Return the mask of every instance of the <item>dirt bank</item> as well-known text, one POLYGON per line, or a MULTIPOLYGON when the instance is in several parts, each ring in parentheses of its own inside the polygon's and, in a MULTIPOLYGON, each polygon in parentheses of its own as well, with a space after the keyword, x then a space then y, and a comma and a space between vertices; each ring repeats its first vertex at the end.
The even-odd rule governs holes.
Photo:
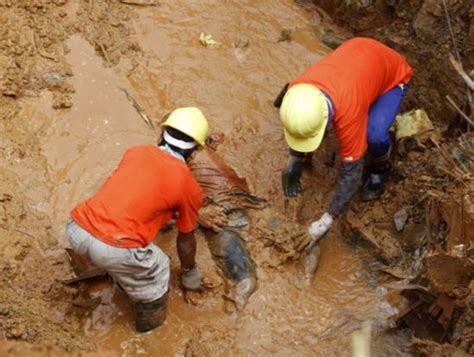
POLYGON ((334 48, 342 39, 354 36, 374 37, 400 51, 414 68, 413 88, 403 106, 403 110, 424 108, 436 126, 431 139, 421 145, 417 142, 410 150, 399 142, 393 163, 394 177, 381 201, 353 206, 347 220, 347 233, 370 243, 387 267, 383 270, 395 277, 418 284, 421 288, 412 288, 402 292, 409 300, 409 305, 395 318, 400 326, 410 326, 414 331, 416 348, 425 354, 450 354, 460 350, 473 354, 472 317, 472 282, 474 268, 472 264, 473 229, 472 182, 472 138, 467 123, 447 105, 446 96, 453 98, 466 113, 470 113, 465 84, 448 59, 450 54, 457 57, 457 51, 467 73, 474 68, 474 6, 471 1, 314 1, 308 1, 320 7, 316 11, 325 19, 322 34, 323 41, 334 48), (402 233, 395 231, 393 221, 395 213, 403 209, 409 220, 402 233))
MULTIPOLYGON (((455 56, 458 51, 468 74, 474 67, 474 6, 470 0, 445 0, 449 17, 449 25, 447 19, 443 1, 433 0, 401 1, 339 1, 311 0, 331 17, 330 20, 343 27, 352 35, 373 37, 400 51, 414 68, 413 91, 408 97, 408 103, 404 104, 405 108, 425 108, 430 116, 443 128, 454 120, 456 115, 447 105, 446 95, 452 96, 461 107, 466 105, 466 89, 463 81, 449 61, 449 53, 455 56), (454 39, 454 43, 451 37, 450 25, 454 39)), ((326 28, 327 32, 325 36, 328 43, 337 44, 337 38, 344 37, 337 30, 326 28)))

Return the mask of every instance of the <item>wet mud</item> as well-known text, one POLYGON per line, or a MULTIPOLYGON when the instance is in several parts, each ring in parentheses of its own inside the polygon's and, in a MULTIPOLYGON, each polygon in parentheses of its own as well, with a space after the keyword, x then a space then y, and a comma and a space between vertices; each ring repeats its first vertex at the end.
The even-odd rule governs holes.
MULTIPOLYGON (((420 269, 404 258, 416 253, 419 235, 402 233, 396 246, 372 240, 381 261, 372 256, 375 251, 356 243, 357 238, 386 236, 394 212, 408 206, 407 232, 415 232, 424 221, 424 205, 417 204, 423 191, 432 190, 438 181, 416 179, 420 167, 436 171, 439 163, 429 152, 412 151, 396 159, 398 182, 391 182, 382 201, 369 205, 354 204, 346 224, 337 225, 319 246, 308 255, 303 249, 306 238, 306 226, 324 212, 335 186, 338 170, 334 157, 337 148, 334 137, 329 137, 305 168, 302 185, 306 196, 289 201, 281 194, 280 175, 288 154, 277 114, 271 104, 282 85, 330 50, 319 42, 325 15, 287 0, 226 2, 204 1, 160 1, 156 7, 129 1, 0 1, 1 38, 0 43, 0 195, 0 330, 7 341, 1 347, 13 355, 27 354, 33 348, 50 355, 93 350, 123 356, 143 354, 178 355, 302 355, 350 355, 350 333, 360 328, 362 321, 373 320, 372 350, 381 356, 410 354, 409 334, 404 329, 393 331, 390 318, 406 306, 399 290, 383 286, 396 276, 405 278, 420 269), (167 322, 151 334, 137 334, 133 328, 132 308, 125 295, 105 277, 68 287, 60 282, 73 276, 64 254, 64 226, 71 208, 95 192, 130 146, 156 142, 159 132, 151 131, 124 94, 123 88, 141 105, 157 129, 162 116, 178 106, 198 105, 209 119, 213 134, 219 134, 221 144, 200 154, 194 163, 208 200, 200 215, 197 262, 205 275, 206 291, 184 294, 178 284, 179 271, 174 228, 159 235, 155 242, 171 257, 172 274, 167 322), (207 48, 198 41, 201 32, 209 33, 221 46, 207 48), (240 251, 237 259, 224 248, 240 251), (367 231, 372 223, 382 234, 367 231)), ((459 340, 465 340, 460 328, 454 331, 459 340)))

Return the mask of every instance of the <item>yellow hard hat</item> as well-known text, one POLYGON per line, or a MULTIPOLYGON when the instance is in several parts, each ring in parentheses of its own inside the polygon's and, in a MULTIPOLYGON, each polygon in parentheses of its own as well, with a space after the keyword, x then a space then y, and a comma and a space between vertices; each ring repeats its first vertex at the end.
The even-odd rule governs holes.
POLYGON ((195 107, 182 107, 174 110, 167 119, 161 126, 173 128, 187 135, 195 140, 199 145, 204 145, 208 134, 208 122, 201 110, 195 107))
POLYGON ((290 148, 299 152, 312 152, 318 148, 322 140, 328 120, 328 105, 325 96, 319 89, 312 85, 308 84, 296 84, 290 88, 284 96, 280 110, 280 118, 284 128, 285 138, 290 148))

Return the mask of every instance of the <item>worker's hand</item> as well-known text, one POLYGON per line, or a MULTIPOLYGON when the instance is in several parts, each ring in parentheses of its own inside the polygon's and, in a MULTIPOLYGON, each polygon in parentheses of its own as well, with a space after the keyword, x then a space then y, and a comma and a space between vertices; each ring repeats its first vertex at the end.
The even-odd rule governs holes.
POLYGON ((327 234, 331 226, 333 221, 333 217, 329 213, 325 212, 319 220, 312 222, 308 230, 311 240, 310 244, 308 246, 309 249, 327 234))
POLYGON ((282 183, 283 189, 285 196, 290 197, 294 197, 301 193, 302 191, 301 185, 300 181, 302 173, 302 159, 300 158, 290 157, 288 164, 286 168, 282 174, 282 183))
POLYGON ((187 270, 183 270, 181 276, 181 282, 183 286, 186 290, 195 291, 200 291, 202 288, 202 282, 203 274, 198 270, 197 266, 194 266, 194 268, 187 270))

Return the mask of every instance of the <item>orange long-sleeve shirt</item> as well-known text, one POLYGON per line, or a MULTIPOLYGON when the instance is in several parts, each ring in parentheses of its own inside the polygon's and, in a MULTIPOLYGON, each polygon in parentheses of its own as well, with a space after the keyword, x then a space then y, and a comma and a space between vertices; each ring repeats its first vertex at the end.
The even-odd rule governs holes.
POLYGON ((323 58, 290 83, 290 87, 299 83, 310 83, 328 94, 334 104, 334 117, 333 117, 335 132, 339 140, 340 157, 343 162, 351 162, 360 159, 365 153, 367 146, 367 125, 369 108, 379 96, 385 93, 401 83, 405 84, 410 81, 412 74, 412 69, 399 53, 375 40, 367 38, 354 38, 347 41, 328 55, 323 58))
POLYGON ((198 212, 202 204, 203 197, 201 188, 191 174, 186 164, 155 146, 148 145, 131 148, 125 153, 118 167, 94 196, 74 208, 71 213, 72 218, 83 228, 91 234, 109 245, 126 248, 145 247, 153 240, 161 226, 173 217, 174 212, 178 212, 178 218, 176 224, 178 230, 184 233, 192 231, 197 224, 198 212))

